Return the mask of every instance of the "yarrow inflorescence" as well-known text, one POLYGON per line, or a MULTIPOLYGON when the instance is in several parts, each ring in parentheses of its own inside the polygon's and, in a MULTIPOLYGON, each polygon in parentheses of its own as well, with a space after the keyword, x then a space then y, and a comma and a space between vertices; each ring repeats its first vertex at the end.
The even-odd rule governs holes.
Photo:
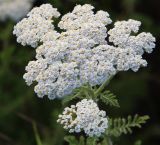
POLYGON ((106 112, 99 109, 96 103, 92 100, 83 99, 75 105, 71 105, 71 107, 66 107, 63 112, 62 115, 59 115, 59 119, 56 121, 59 123, 63 125, 64 125, 64 129, 69 130, 70 133, 79 133, 83 131, 85 132, 85 134, 91 137, 95 136, 99 137, 100 136, 105 132, 108 127, 108 120, 106 116, 106 112))
POLYGON ((32 4, 34 0, 0 0, 0 20, 3 21, 9 18, 10 19, 15 20, 13 21, 17 21, 23 17, 28 13, 32 6, 32 4))
POLYGON ((66 95, 70 94, 76 88, 88 83, 92 86, 101 85, 111 77, 120 71, 126 71, 130 69, 136 72, 140 67, 144 67, 147 65, 147 61, 141 57, 145 53, 143 52, 151 53, 155 45, 155 39, 152 34, 143 32, 137 35, 141 22, 131 19, 127 21, 118 21, 114 24, 114 28, 109 30, 107 35, 107 30, 106 26, 112 23, 107 12, 101 10, 95 13, 93 12, 94 7, 88 4, 75 6, 72 12, 68 13, 63 16, 57 26, 61 29, 61 32, 57 32, 53 24, 53 18, 58 18, 61 14, 49 4, 45 4, 35 8, 27 15, 28 17, 19 22, 14 28, 14 33, 17 37, 17 41, 23 45, 31 45, 32 47, 36 47, 36 60, 31 61, 26 68, 26 73, 24 74, 24 78, 29 86, 35 81, 36 81, 35 91, 40 98, 46 95, 51 99, 64 97, 66 95))

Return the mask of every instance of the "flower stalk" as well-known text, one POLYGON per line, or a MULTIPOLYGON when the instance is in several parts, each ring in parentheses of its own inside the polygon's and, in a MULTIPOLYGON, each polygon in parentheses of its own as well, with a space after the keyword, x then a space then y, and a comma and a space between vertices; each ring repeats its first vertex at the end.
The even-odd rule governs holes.
POLYGON ((104 82, 97 90, 94 95, 95 98, 97 98, 100 94, 110 82, 111 80, 114 76, 113 74, 109 79, 104 82))

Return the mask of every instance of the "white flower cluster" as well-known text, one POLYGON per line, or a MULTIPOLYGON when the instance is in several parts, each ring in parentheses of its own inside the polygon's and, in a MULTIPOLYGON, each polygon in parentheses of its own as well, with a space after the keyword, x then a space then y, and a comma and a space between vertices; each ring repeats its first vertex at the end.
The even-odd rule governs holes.
POLYGON ((11 20, 17 21, 26 15, 31 8, 32 6, 32 4, 34 0, 0 0, 0 20, 3 21, 7 19, 8 18, 13 19, 11 20))
POLYGON ((83 99, 75 105, 71 105, 71 107, 66 107, 63 112, 62 115, 59 115, 59 119, 56 121, 58 122, 63 125, 64 125, 64 129, 70 130, 69 131, 70 133, 74 133, 72 132, 78 133, 82 131, 84 131, 86 135, 87 135, 91 137, 96 136, 98 137, 102 135, 108 127, 108 120, 106 116, 106 112, 104 111, 99 110, 99 109, 96 103, 92 100, 83 99))
POLYGON ((58 33, 54 31, 54 25, 51 23, 53 22, 52 18, 54 17, 56 18, 60 16, 60 13, 54 8, 50 5, 49 4, 45 4, 38 8, 38 7, 33 8, 28 14, 28 18, 25 18, 17 24, 14 28, 13 35, 14 33, 17 37, 17 42, 21 43, 23 45, 30 45, 33 47, 37 47, 39 42, 47 41, 51 39, 53 40, 57 38, 59 34, 58 33), (52 36, 53 34, 53 38, 52 36))
POLYGON ((113 42, 115 49, 119 49, 117 50, 115 50, 118 56, 117 57, 116 64, 118 72, 119 71, 126 71, 130 69, 131 69, 136 72, 142 66, 147 66, 147 64, 146 60, 143 59, 142 56, 144 52, 151 53, 153 49, 154 47, 155 49, 155 39, 152 35, 151 33, 147 33, 143 32, 139 34, 136 36, 132 36, 131 33, 137 33, 141 24, 141 22, 134 20, 130 19, 127 21, 119 21, 114 24, 115 26, 114 28, 109 31, 108 30, 109 38, 109 42, 113 42))
POLYGON ((55 32, 51 17, 57 17, 61 14, 49 4, 46 4, 34 9, 28 14, 28 18, 24 19, 15 26, 14 33, 17 37, 17 41, 23 45, 29 45, 36 47, 40 41, 44 43, 36 48, 36 60, 30 62, 26 68, 27 73, 23 76, 29 86, 36 80, 35 92, 41 97, 48 95, 49 99, 59 98, 69 94, 76 88, 84 84, 88 83, 92 86, 99 85, 103 83, 118 72, 121 71, 126 71, 130 69, 136 72, 142 66, 146 66, 147 62, 142 58, 143 52, 151 53, 155 45, 155 38, 149 33, 142 32, 136 36, 130 34, 138 32, 141 23, 135 20, 121 21, 116 22, 114 28, 108 31, 109 36, 107 41, 107 30, 106 26, 112 22, 107 12, 101 10, 95 13, 93 11, 94 7, 88 4, 75 6, 73 11, 63 16, 57 26, 63 31, 61 33, 55 32))

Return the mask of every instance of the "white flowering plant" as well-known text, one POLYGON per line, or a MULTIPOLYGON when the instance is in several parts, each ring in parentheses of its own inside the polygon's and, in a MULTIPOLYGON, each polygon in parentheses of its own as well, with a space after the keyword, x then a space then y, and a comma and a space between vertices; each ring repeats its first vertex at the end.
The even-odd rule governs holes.
POLYGON ((102 10, 95 12, 93 11, 94 7, 88 4, 75 6, 73 11, 62 16, 57 26, 53 25, 55 19, 60 17, 60 14, 56 8, 54 8, 49 4, 44 4, 39 7, 34 8, 28 13, 27 17, 23 19, 15 25, 13 33, 17 38, 17 42, 22 44, 23 46, 28 45, 36 49, 36 53, 35 60, 29 62, 24 75, 24 79, 28 85, 35 84, 34 92, 41 98, 47 95, 50 100, 57 98, 62 100, 63 104, 65 104, 75 99, 75 100, 79 99, 76 105, 71 105, 70 107, 66 107, 61 115, 59 115, 57 122, 63 125, 64 129, 74 136, 65 137, 66 142, 67 141, 72 145, 78 144, 81 145, 98 145, 111 145, 113 136, 119 136, 124 133, 132 132, 132 127, 140 127, 150 117, 136 115, 133 117, 113 119, 108 116, 106 111, 100 110, 101 104, 102 102, 112 107, 120 107, 116 96, 106 89, 110 81, 118 72, 132 70, 136 73, 140 67, 147 67, 147 61, 141 56, 146 52, 151 53, 155 47, 155 39, 151 33, 144 32, 137 34, 141 23, 142 22, 130 19, 126 21, 116 21, 113 29, 107 30, 106 26, 112 23, 108 13, 102 10), (74 137, 75 133, 82 137, 74 137))

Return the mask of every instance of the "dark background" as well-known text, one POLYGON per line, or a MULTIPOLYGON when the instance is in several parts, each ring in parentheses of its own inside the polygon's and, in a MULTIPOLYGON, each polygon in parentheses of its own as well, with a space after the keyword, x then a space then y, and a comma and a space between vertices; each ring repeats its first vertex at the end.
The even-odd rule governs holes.
MULTIPOLYGON (((136 140, 142 139, 143 145, 160 145, 160 48, 159 50, 160 24, 160 0, 52 0, 48 1, 39 0, 33 5, 38 6, 43 3, 51 2, 53 6, 58 8, 61 13, 64 14, 72 10, 75 5, 88 3, 93 5, 98 10, 104 10, 108 11, 113 22, 117 20, 126 20, 130 18, 142 21, 141 31, 149 31, 157 38, 156 48, 152 54, 147 54, 144 56, 148 62, 148 68, 142 68, 136 73, 131 71, 119 73, 110 84, 109 87, 118 97, 121 107, 120 109, 106 108, 108 115, 115 117, 121 116, 125 117, 130 114, 132 115, 137 114, 144 115, 148 114, 150 116, 150 120, 144 125, 142 129, 135 129, 132 135, 124 135, 115 140, 117 145, 133 145, 136 140)), ((0 145, 34 145, 36 144, 31 122, 35 121, 38 127, 38 130, 45 145, 59 145, 63 144, 64 131, 63 128, 56 123, 57 116, 62 109, 61 103, 57 100, 51 101, 46 98, 40 99, 34 94, 33 87, 27 87, 22 77, 25 71, 24 70, 29 61, 33 59, 35 55, 35 49, 28 47, 24 47, 16 43, 16 38, 12 34, 13 26, 16 24, 10 20, 0 23, 0 145)))

